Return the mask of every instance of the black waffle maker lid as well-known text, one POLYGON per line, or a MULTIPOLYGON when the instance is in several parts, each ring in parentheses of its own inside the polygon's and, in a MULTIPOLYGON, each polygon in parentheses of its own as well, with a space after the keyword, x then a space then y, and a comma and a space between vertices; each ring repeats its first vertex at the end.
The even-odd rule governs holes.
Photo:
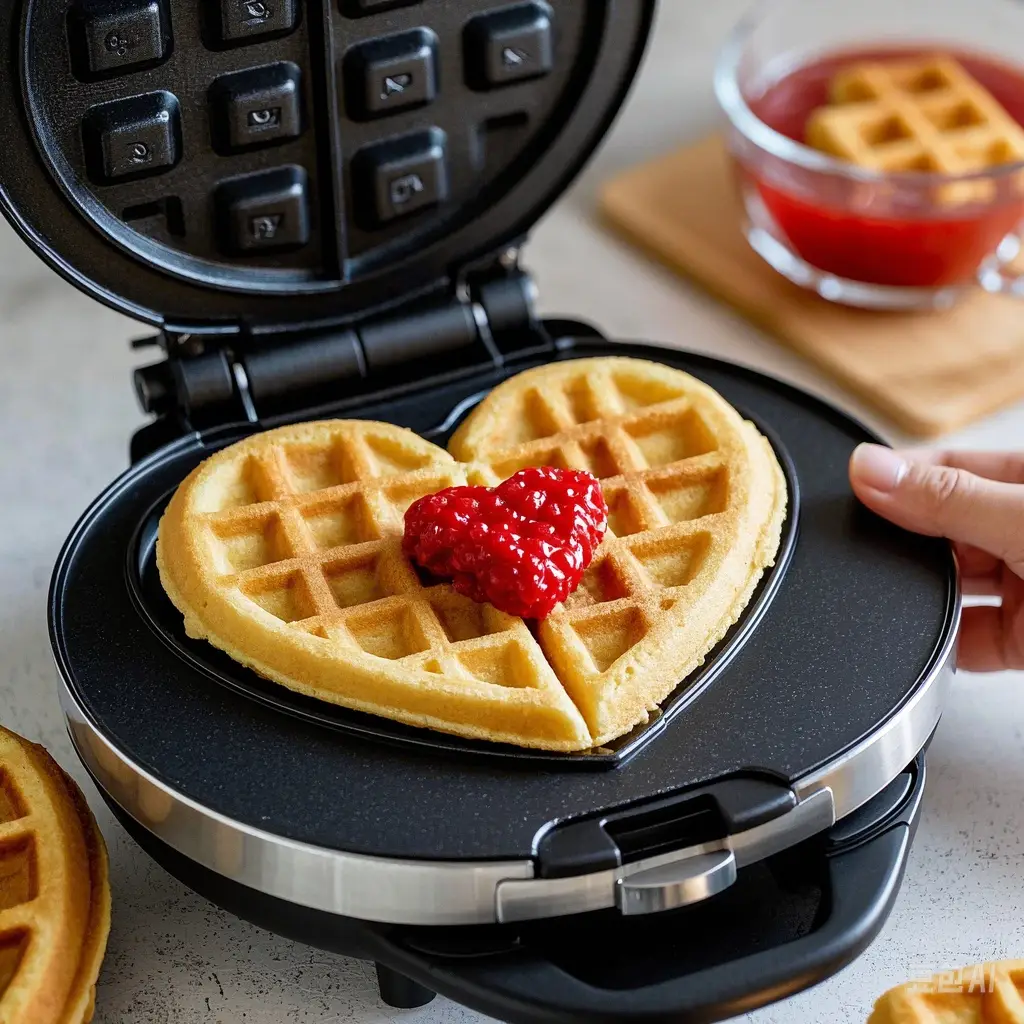
POLYGON ((287 934, 379 961, 507 1020, 711 1018, 798 987, 846 962, 878 929, 898 884, 923 785, 923 749, 940 716, 951 671, 960 592, 948 546, 894 529, 855 504, 845 474, 851 449, 874 435, 842 413, 787 385, 709 357, 616 342, 578 321, 540 321, 518 250, 532 224, 561 193, 605 134, 635 75, 652 22, 654 0, 26 0, 0 5, 0 35, 14 59, 0 85, 0 208, 39 255, 93 297, 156 327, 164 358, 136 372, 137 395, 153 420, 132 439, 133 465, 87 509, 61 553, 51 586, 50 619, 63 705, 77 750, 120 820, 167 867, 215 900, 287 934), (703 378, 765 431, 787 474, 791 502, 779 558, 734 630, 648 724, 612 748, 575 756, 544 755, 465 742, 305 701, 189 640, 157 583, 152 553, 156 520, 174 488, 203 457, 259 428, 333 414, 397 422, 443 444, 462 417, 501 379, 545 362, 608 354, 660 360, 703 378), (800 892, 806 875, 818 907, 786 915, 762 898, 769 889, 800 892), (709 938, 716 928, 738 973, 709 963, 711 943, 680 944, 675 928, 709 938), (576 963, 571 952, 585 936, 622 955, 576 963), (781 921, 795 923, 789 955, 774 956, 781 921), (735 942, 742 920, 753 945, 735 942))
MULTIPOLYGON (((571 180, 607 130, 637 70, 654 10, 651 0, 532 0, 511 4, 426 0, 336 0, 309 4, 295 0, 28 0, 3 6, 0 24, 16 60, 0 86, 0 123, 4 131, 0 195, 7 215, 40 254, 75 283, 117 310, 177 333, 250 335, 370 320, 393 306, 449 296, 481 260, 485 267, 518 241, 571 180)), ((369 364, 408 358, 411 352, 377 351, 376 339, 361 338, 369 364)))

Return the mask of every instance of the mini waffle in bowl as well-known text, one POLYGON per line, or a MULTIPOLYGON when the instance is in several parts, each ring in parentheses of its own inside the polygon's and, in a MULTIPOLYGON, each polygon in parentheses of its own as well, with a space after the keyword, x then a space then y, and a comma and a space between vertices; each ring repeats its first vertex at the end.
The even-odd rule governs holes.
MULTIPOLYGON (((980 84, 955 59, 939 54, 922 58, 886 61, 855 62, 842 69, 830 82, 829 104, 814 111, 807 123, 807 142, 813 147, 867 169, 882 172, 918 172, 957 175, 968 174, 1024 160, 1024 130, 980 84)), ((978 202, 992 198, 992 182, 970 181, 941 186, 937 197, 944 203, 978 202)))
POLYGON ((110 897, 105 846, 92 815, 77 786, 40 747, 0 728, 0 1023, 5 1024, 87 1024, 93 1014, 95 986, 106 947, 110 921, 110 897))
POLYGON ((162 586, 183 615, 189 636, 206 640, 268 679, 323 701, 470 738, 557 751, 587 750, 609 742, 639 725, 704 659, 739 616, 778 549, 787 501, 785 479, 769 442, 712 389, 681 371, 643 360, 609 357, 547 365, 513 377, 495 389, 464 422, 445 451, 407 430, 384 423, 338 420, 299 424, 254 435, 213 455, 193 471, 174 494, 158 528, 157 557, 162 586), (576 591, 536 627, 421 578, 401 551, 404 512, 416 498, 456 484, 495 485, 527 465, 585 469, 599 478, 609 509, 609 532, 576 591))

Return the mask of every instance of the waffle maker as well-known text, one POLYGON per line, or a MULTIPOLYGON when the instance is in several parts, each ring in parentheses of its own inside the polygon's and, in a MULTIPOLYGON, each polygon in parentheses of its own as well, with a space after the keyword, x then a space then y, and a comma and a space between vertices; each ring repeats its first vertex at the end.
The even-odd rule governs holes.
POLYGON ((283 935, 377 963, 382 997, 393 1006, 422 1006, 436 991, 508 1022, 711 1021, 752 1009, 818 982, 854 958, 881 928, 902 878, 924 787, 924 756, 951 679, 960 589, 948 545, 898 531, 855 503, 845 473, 851 449, 872 434, 838 410, 771 378, 708 357, 607 340, 584 322, 539 319, 519 251, 530 227, 568 184, 606 132, 639 66, 655 6, 648 0, 16 0, 0 5, 8 62, 0 87, 0 207, 38 255, 93 297, 158 328, 159 359, 135 372, 135 388, 151 420, 131 440, 131 466, 84 514, 61 553, 52 582, 50 621, 63 707, 76 750, 123 827, 163 866, 210 900, 283 935), (648 724, 610 748, 567 757, 480 745, 328 707, 267 683, 185 635, 154 574, 155 522, 174 488, 203 457, 255 430, 307 418, 338 415, 393 421, 443 444, 463 415, 498 381, 541 362, 613 353, 665 361, 705 380, 763 428, 788 475, 791 505, 779 559, 734 630, 648 724))

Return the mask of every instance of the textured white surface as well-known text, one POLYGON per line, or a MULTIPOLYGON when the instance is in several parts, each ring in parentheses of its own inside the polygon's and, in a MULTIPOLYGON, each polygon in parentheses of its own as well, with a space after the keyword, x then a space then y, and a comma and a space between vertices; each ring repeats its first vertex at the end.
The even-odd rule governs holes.
MULTIPOLYGON (((45 600, 50 570, 61 542, 86 504, 126 464, 128 436, 140 421, 128 380, 134 360, 125 343, 139 328, 71 290, 38 262, 5 227, 0 227, 0 548, 0 721, 42 743, 81 781, 85 779, 66 739, 57 702, 46 628, 45 600)), ((815 990, 746 1018, 749 1024, 845 1024, 864 1020, 877 993, 915 973, 990 958, 1024 955, 1023 904, 1024 694, 1020 675, 961 677, 931 753, 924 816, 899 901, 879 940, 854 965, 815 990)), ((600 324, 609 334, 701 349, 764 368, 853 408, 843 394, 746 324, 601 233, 590 218, 594 184, 604 176, 710 127, 715 117, 709 84, 712 54, 744 4, 735 0, 665 0, 651 52, 627 109, 591 169, 537 230, 527 255, 540 286, 545 311, 573 314, 600 324)), ((115 910, 109 951, 98 994, 97 1024, 257 1024, 403 1021, 418 1024, 484 1020, 441 999, 414 1014, 391 1011, 378 1002, 372 968, 276 938, 214 909, 154 866, 125 836, 85 783, 111 849, 115 910)), ((1024 445, 1024 403, 950 440, 971 447, 1024 445)))

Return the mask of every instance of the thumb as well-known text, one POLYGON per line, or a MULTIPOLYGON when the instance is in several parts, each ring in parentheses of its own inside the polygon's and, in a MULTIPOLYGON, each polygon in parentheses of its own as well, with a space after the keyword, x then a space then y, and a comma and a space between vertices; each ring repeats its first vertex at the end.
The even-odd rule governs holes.
POLYGON ((860 445, 851 459, 850 477, 855 493, 870 508, 896 524, 913 532, 942 537, 977 547, 1014 566, 1024 561, 1024 486, 993 481, 963 470, 912 458, 877 445, 860 445))

